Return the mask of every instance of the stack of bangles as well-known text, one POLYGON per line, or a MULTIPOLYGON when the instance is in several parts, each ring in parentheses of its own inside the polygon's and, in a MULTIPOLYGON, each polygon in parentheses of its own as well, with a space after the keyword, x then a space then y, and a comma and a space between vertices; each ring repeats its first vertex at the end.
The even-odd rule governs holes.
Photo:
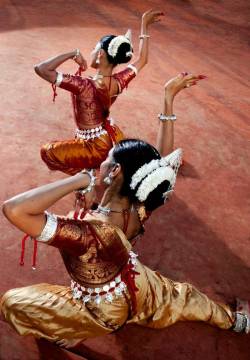
POLYGON ((158 115, 159 120, 163 122, 170 121, 176 121, 176 117, 177 119, 176 115, 172 114, 173 115, 166 115, 161 113, 161 114, 158 115))
POLYGON ((95 186, 96 178, 94 175, 94 171, 92 170, 81 170, 80 173, 88 175, 90 179, 89 185, 85 188, 81 188, 75 191, 76 192, 82 194, 80 195, 85 195, 86 193, 91 192, 94 186, 95 186))

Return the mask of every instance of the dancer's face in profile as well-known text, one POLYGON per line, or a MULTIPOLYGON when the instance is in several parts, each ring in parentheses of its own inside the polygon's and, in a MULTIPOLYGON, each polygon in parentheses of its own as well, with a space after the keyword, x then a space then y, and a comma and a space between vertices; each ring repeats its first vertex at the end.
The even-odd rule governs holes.
POLYGON ((114 160, 112 155, 113 151, 113 147, 109 152, 108 156, 107 156, 106 160, 103 161, 100 166, 100 183, 108 175, 112 167, 113 164, 114 166, 114 160))
POLYGON ((91 61, 90 66, 93 68, 97 69, 99 66, 100 65, 96 62, 98 57, 99 52, 101 49, 101 44, 102 43, 98 42, 93 50, 92 49, 91 56, 91 61))
POLYGON ((117 175, 121 174, 121 168, 120 164, 116 163, 113 157, 113 147, 109 152, 108 156, 105 161, 104 160, 100 166, 100 171, 99 176, 100 184, 104 184, 103 180, 106 177, 112 172, 112 177, 116 179, 117 175))

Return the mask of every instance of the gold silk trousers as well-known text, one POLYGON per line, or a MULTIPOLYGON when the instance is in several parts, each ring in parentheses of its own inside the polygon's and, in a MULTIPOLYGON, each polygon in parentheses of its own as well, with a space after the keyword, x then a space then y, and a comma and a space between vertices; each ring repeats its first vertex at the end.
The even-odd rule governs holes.
POLYGON ((136 269, 140 274, 136 276, 136 285, 139 289, 136 294, 137 302, 137 309, 135 314, 131 314, 129 294, 117 298, 110 303, 101 302, 98 306, 92 302, 85 304, 80 300, 74 299, 70 288, 65 286, 45 284, 39 284, 10 290, 1 298, 1 311, 6 321, 21 335, 32 335, 38 338, 44 338, 50 341, 57 341, 63 339, 76 340, 76 341, 99 336, 110 333, 120 328, 124 323, 135 324, 152 328, 163 328, 171 325, 178 321, 202 321, 223 329, 230 329, 234 321, 233 312, 225 305, 215 303, 190 284, 174 282, 151 270, 138 261, 136 269))

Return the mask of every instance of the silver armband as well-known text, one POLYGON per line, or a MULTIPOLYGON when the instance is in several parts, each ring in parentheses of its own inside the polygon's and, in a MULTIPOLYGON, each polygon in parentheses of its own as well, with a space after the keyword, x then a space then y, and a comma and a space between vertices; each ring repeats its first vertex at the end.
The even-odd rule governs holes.
POLYGON ((57 218, 54 214, 53 214, 46 212, 46 214, 47 218, 46 223, 39 237, 36 238, 37 241, 46 242, 50 240, 55 234, 57 229, 57 223, 58 225, 57 218))
POLYGON ((176 115, 172 114, 173 115, 167 115, 160 113, 162 114, 158 114, 158 116, 159 120, 164 122, 167 121, 176 121, 176 117, 177 119, 176 115))
POLYGON ((137 69, 134 65, 130 64, 126 67, 129 68, 134 71, 135 75, 137 75, 138 74, 138 70, 137 69))
POLYGON ((61 72, 57 72, 57 76, 55 84, 57 87, 60 86, 61 82, 62 84, 63 78, 63 74, 61 72))

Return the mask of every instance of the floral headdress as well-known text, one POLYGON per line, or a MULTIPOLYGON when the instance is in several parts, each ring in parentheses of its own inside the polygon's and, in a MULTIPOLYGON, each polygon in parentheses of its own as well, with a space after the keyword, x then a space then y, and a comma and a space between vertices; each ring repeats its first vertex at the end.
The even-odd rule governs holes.
MULTIPOLYGON (((110 41, 107 52, 111 57, 115 58, 118 52, 118 50, 121 44, 126 43, 128 43, 132 50, 131 32, 131 30, 128 30, 125 35, 120 35, 115 37, 110 41)), ((132 51, 125 52, 127 57, 130 56, 132 57, 133 53, 132 51)))
POLYGON ((168 191, 163 194, 163 198, 166 200, 169 194, 169 193, 173 192, 174 187, 178 170, 181 163, 182 153, 182 149, 177 149, 165 157, 159 159, 155 159, 144 165, 138 169, 132 177, 130 186, 133 191, 139 185, 138 190, 137 188, 136 196, 140 202, 145 201, 150 193, 156 188, 164 181, 167 180, 170 184, 168 191))

